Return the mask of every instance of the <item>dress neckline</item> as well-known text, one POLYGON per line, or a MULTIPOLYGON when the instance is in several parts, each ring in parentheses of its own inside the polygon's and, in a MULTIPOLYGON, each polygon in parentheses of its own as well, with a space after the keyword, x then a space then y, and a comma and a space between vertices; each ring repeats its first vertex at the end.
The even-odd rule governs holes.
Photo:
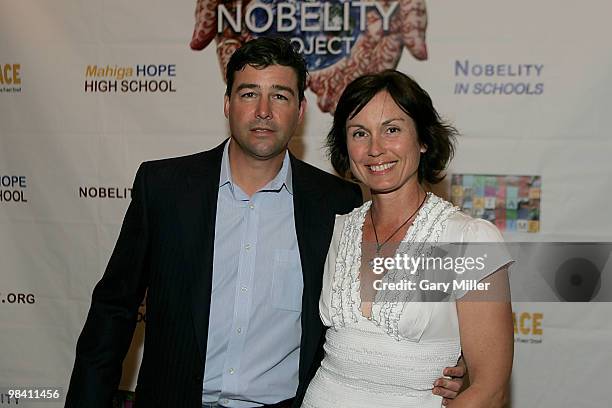
MULTIPOLYGON (((369 320, 389 335, 397 340, 401 340, 398 325, 407 303, 410 303, 412 294, 401 294, 385 292, 382 297, 377 295, 372 305, 372 313, 369 319, 362 315, 359 273, 362 259, 363 227, 367 213, 372 204, 371 200, 346 215, 339 239, 331 286, 330 315, 333 327, 337 329, 349 323, 357 323, 360 319, 369 320)), ((427 199, 396 249, 395 253, 420 253, 433 243, 439 242, 449 217, 460 209, 432 193, 428 193, 427 199)), ((391 270, 384 275, 383 280, 400 282, 406 271, 391 270)), ((424 325, 428 320, 426 315, 421 314, 416 323, 415 330, 424 325)), ((413 301, 411 307, 417 307, 413 301)))
MULTIPOLYGON (((360 230, 359 241, 361 244, 357 253, 357 258, 355 262, 359 265, 356 271, 352 272, 356 275, 353 277, 356 284, 356 291, 352 291, 352 296, 355 296, 355 302, 359 316, 368 321, 372 321, 372 307, 370 307, 370 316, 363 315, 362 307, 366 304, 374 305, 373 301, 363 301, 361 295, 361 274, 363 259, 362 260, 363 250, 363 229, 365 225, 365 220, 373 202, 372 199, 363 204, 364 210, 360 215, 359 224, 360 222, 360 230)), ((410 242, 415 238, 416 232, 415 226, 421 224, 421 219, 427 210, 426 209, 430 204, 435 194, 426 191, 426 197, 414 217, 402 239, 397 244, 393 256, 398 255, 400 250, 405 242, 410 242)))

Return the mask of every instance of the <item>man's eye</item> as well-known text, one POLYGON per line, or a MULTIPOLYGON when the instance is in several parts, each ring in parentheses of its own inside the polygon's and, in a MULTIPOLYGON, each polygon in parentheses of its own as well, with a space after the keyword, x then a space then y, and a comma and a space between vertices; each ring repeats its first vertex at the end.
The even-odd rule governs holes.
POLYGON ((279 100, 283 100, 285 101, 289 99, 284 95, 280 94, 279 94, 275 94, 274 97, 279 100))
POLYGON ((241 97, 246 98, 251 98, 255 96, 255 93, 253 92, 246 92, 242 94, 241 93, 241 97))

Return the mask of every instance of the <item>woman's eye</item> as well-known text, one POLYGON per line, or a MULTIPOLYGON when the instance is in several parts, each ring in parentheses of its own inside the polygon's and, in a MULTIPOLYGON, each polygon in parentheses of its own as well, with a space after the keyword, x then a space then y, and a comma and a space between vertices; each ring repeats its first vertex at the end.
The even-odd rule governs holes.
POLYGON ((358 138, 365 137, 367 133, 361 130, 356 130, 358 131, 353 132, 353 136, 354 138, 358 138))
POLYGON ((400 129, 396 127, 391 127, 387 129, 387 132, 390 133, 396 133, 400 131, 400 129))

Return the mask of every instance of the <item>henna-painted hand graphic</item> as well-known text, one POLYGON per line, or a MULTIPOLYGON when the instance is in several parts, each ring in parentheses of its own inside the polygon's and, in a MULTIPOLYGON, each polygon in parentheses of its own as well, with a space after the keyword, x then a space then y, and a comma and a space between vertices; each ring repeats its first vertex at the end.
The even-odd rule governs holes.
MULTIPOLYGON (((342 55, 316 56, 305 55, 310 73, 308 86, 317 96, 317 104, 323 112, 333 112, 339 96, 347 84, 360 75, 396 68, 404 46, 418 60, 428 59, 425 38, 427 23, 425 0, 382 0, 377 3, 387 11, 396 2, 396 9, 390 19, 388 30, 384 30, 382 15, 372 7, 367 8, 363 30, 354 30, 348 34, 354 38, 349 51, 342 55)), ((195 50, 203 50, 215 37, 218 57, 224 79, 226 65, 233 52, 245 42, 256 36, 247 29, 244 20, 248 3, 261 1, 270 6, 274 6, 278 0, 198 0, 195 15, 196 22, 190 46, 195 50), (235 17, 238 6, 242 6, 241 32, 234 32, 226 23, 221 33, 217 33, 217 8, 221 4, 235 17)), ((302 32, 299 28, 292 33, 280 33, 289 37, 299 37, 306 38, 314 34, 302 32)), ((338 33, 322 33, 314 33, 329 39, 338 33)), ((279 35, 274 29, 263 34, 279 35)), ((341 3, 337 0, 327 1, 336 5, 341 3)), ((358 20, 360 16, 351 15, 353 19, 358 20)))

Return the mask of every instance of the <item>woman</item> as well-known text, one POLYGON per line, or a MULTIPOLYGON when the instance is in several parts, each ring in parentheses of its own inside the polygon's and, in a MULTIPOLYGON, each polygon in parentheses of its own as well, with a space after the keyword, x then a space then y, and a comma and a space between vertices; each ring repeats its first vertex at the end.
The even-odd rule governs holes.
MULTIPOLYGON (((451 407, 499 407, 505 403, 513 356, 513 327, 509 300, 486 301, 486 295, 458 290, 449 291, 450 302, 407 301, 377 295, 374 283, 382 277, 373 271, 374 258, 391 257, 397 254, 422 255, 423 243, 462 242, 501 242, 502 238, 496 228, 487 221, 471 218, 446 201, 425 190, 423 183, 438 183, 452 155, 455 130, 441 121, 427 93, 413 80, 398 71, 385 71, 379 74, 363 76, 350 83, 340 98, 328 138, 331 159, 335 169, 341 174, 350 173, 371 190, 372 199, 349 214, 337 217, 327 260, 320 303, 320 314, 324 324, 330 327, 326 335, 325 356, 307 391, 302 407, 398 407, 440 407, 442 398, 431 394, 431 385, 444 366, 453 366, 462 353, 470 375, 470 386, 452 402, 451 407)), ((506 267, 512 260, 504 251, 474 277, 506 292, 508 285, 506 267)))

